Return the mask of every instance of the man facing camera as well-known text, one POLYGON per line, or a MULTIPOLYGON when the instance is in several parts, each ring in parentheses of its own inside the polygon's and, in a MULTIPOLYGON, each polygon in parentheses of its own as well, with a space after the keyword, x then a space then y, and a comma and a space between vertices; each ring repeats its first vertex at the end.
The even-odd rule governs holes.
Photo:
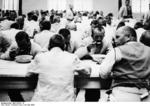
POLYGON ((105 31, 103 27, 99 26, 100 27, 97 27, 93 29, 92 30, 91 40, 88 41, 89 45, 85 46, 81 46, 80 48, 76 50, 75 54, 80 58, 84 57, 86 55, 101 54, 105 54, 112 48, 112 44, 107 43, 105 39, 103 39, 105 35, 105 31))
POLYGON ((133 28, 126 26, 124 27, 122 27, 117 30, 115 40, 116 47, 109 52, 106 56, 101 65, 99 65, 98 71, 97 75, 102 78, 106 78, 112 76, 113 80, 113 81, 110 92, 108 92, 109 94, 109 101, 133 101, 149 101, 149 91, 150 85, 149 87, 150 69, 150 57, 149 52, 150 54, 150 48, 139 42, 136 42, 137 39, 135 30, 133 28))

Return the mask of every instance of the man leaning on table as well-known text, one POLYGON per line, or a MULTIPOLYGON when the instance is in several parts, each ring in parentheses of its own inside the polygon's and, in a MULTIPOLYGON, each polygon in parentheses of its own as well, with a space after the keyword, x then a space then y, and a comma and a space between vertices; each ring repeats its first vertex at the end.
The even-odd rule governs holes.
POLYGON ((101 65, 98 66, 98 71, 93 71, 91 74, 91 76, 95 75, 99 75, 99 77, 104 78, 110 77, 110 74, 113 79, 112 85, 108 97, 108 101, 133 101, 131 102, 140 101, 150 101, 149 91, 150 87, 149 85, 150 71, 150 57, 149 52, 150 54, 150 48, 139 42, 136 42, 137 36, 136 38, 136 33, 134 29, 130 27, 127 26, 119 28, 116 32, 115 42, 116 46, 116 47, 109 52, 106 56, 101 65), (94 73, 94 72, 98 72, 99 73, 94 73))

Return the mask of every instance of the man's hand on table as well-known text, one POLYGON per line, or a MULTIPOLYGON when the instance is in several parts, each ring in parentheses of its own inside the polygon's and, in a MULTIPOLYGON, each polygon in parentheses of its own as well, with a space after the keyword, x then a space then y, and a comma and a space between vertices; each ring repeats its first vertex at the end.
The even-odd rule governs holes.
POLYGON ((91 68, 89 67, 84 68, 86 67, 81 67, 77 68, 75 72, 77 73, 75 75, 86 77, 90 77, 91 73, 91 68))

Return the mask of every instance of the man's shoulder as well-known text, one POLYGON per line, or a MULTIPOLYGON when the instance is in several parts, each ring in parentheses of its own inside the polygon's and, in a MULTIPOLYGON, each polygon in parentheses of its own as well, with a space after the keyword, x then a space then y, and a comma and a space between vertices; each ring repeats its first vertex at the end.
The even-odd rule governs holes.
POLYGON ((139 42, 129 42, 121 46, 117 47, 118 48, 122 51, 129 52, 135 52, 140 50, 144 50, 145 49, 150 50, 150 47, 146 46, 143 44, 139 42))
POLYGON ((66 51, 62 52, 65 54, 63 55, 71 59, 77 58, 77 55, 72 53, 70 53, 66 51))

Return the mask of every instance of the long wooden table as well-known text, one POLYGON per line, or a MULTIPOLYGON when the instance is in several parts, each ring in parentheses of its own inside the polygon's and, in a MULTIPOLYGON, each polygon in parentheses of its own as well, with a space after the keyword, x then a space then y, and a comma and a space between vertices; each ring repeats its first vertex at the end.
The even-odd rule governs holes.
MULTIPOLYGON (((30 64, 25 64, 17 63, 13 61, 10 61, 0 60, 0 90, 3 91, 8 91, 8 93, 10 97, 11 101, 24 101, 20 93, 23 90, 34 90, 36 87, 37 82, 38 78, 38 75, 36 74, 30 74, 30 76, 27 72, 27 69, 29 65, 30 64)), ((75 88, 86 89, 107 89, 110 85, 111 83, 110 79, 106 80, 101 79, 98 77, 87 77, 75 76, 75 88)), ((85 64, 89 64, 91 65, 93 64, 88 62, 85 64)), ((91 67, 95 67, 94 65, 91 67)))
POLYGON ((0 91, 7 91, 9 96, 12 102, 13 101, 24 101, 23 97, 21 96, 20 92, 24 90, 34 90, 36 86, 38 77, 38 75, 34 74, 28 74, 27 72, 27 68, 29 64, 23 64, 17 63, 13 61, 10 61, 0 60, 0 91))

